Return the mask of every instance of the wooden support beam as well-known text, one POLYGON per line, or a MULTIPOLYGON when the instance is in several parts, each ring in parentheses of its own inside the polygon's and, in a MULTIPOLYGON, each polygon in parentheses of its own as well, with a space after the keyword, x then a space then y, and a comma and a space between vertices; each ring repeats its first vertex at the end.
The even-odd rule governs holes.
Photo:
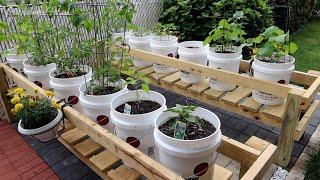
POLYGON ((320 75, 312 84, 303 95, 302 99, 302 103, 303 103, 301 107, 304 111, 305 110, 308 108, 315 98, 320 89, 320 75))
POLYGON ((150 52, 147 52, 135 49, 131 49, 129 53, 133 56, 149 62, 155 62, 161 64, 170 64, 170 66, 178 69, 190 72, 195 74, 204 76, 213 77, 218 80, 224 81, 224 82, 238 85, 243 87, 265 92, 281 97, 286 98, 289 91, 294 87, 289 87, 289 86, 264 80, 258 79, 244 75, 219 69, 214 69, 207 66, 197 64, 165 56, 159 55, 154 54, 150 52))
POLYGON ((298 123, 300 116, 301 111, 300 108, 301 98, 304 93, 305 92, 297 89, 292 89, 289 93, 286 104, 285 113, 285 118, 284 118, 281 130, 280 137, 279 135, 278 149, 277 164, 285 168, 288 164, 291 156, 294 140, 294 133, 298 123))
POLYGON ((10 100, 7 95, 9 87, 8 82, 6 78, 6 73, 5 75, 4 68, 2 67, 0 67, 0 92, 1 96, 0 97, 0 102, 3 109, 4 107, 6 119, 9 123, 12 123, 14 119, 14 117, 11 111, 12 106, 9 101, 10 100))

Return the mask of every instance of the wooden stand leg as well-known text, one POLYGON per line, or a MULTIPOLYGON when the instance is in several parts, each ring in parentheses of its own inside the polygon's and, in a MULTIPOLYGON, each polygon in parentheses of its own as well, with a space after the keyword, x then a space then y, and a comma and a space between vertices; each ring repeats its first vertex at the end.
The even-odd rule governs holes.
POLYGON ((301 97, 302 97, 304 92, 300 90, 296 89, 293 89, 289 91, 289 93, 287 99, 285 113, 285 117, 283 121, 280 135, 279 140, 278 147, 277 164, 283 167, 287 166, 290 160, 291 155, 294 142, 294 132, 298 123, 301 111, 300 108, 301 97))
POLYGON ((1 93, 0 101, 2 108, 4 108, 5 113, 7 121, 10 123, 12 122, 14 118, 12 113, 11 112, 11 105, 7 96, 6 97, 7 91, 9 87, 6 77, 6 75, 2 67, 0 67, 0 95, 1 93))

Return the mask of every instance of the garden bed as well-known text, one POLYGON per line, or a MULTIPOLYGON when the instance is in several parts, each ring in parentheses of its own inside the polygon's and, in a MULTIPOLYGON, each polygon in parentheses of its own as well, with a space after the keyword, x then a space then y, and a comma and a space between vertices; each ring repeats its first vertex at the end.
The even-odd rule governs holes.
MULTIPOLYGON (((68 125, 65 132, 59 139, 66 147, 103 178, 117 179, 130 177, 137 178, 143 175, 148 178, 155 179, 182 179, 182 178, 138 150, 134 148, 103 128, 99 126, 77 111, 70 107, 66 107, 64 110, 66 117, 72 125, 68 125), (118 163, 119 159, 135 169, 128 169, 123 166, 119 166, 115 169, 111 168, 118 163)), ((243 167, 240 174, 243 175, 242 179, 250 179, 262 177, 274 161, 275 154, 277 149, 275 145, 268 143, 264 150, 258 150, 250 146, 241 143, 227 137, 223 136, 221 145, 218 152, 240 163, 243 167)), ((29 90, 38 89, 40 94, 44 94, 44 90, 40 88, 12 69, 5 64, 1 64, 2 86, 6 85, 5 75, 13 79, 19 87, 29 90)), ((222 179, 229 179, 233 174, 221 166, 215 165, 214 170, 215 177, 222 179)), ((255 140, 255 145, 261 146, 259 141, 255 140)), ((6 93, 7 89, 3 92, 4 88, 2 88, 1 94, 6 93)))

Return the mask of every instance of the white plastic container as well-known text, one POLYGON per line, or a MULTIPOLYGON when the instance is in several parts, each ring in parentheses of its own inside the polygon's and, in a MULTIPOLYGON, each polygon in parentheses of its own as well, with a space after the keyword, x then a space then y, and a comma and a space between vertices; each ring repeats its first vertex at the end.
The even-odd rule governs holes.
POLYGON ((55 70, 56 68, 56 64, 54 63, 49 64, 45 65, 37 66, 28 65, 26 60, 23 63, 24 67, 23 70, 29 80, 33 82, 39 86, 45 89, 49 89, 50 87, 50 79, 49 74, 50 72, 55 70))
POLYGON ((154 141, 153 137, 154 123, 157 118, 163 111, 167 109, 166 105, 166 101, 165 97, 161 94, 153 91, 147 92, 139 90, 139 91, 129 91, 122 94, 114 98, 111 102, 111 110, 110 115, 112 123, 115 125, 115 131, 116 135, 136 148, 140 150, 144 153, 154 158, 154 141), (139 93, 139 100, 148 100, 158 102, 161 106, 160 108, 154 111, 148 113, 142 114, 138 114, 134 115, 121 113, 115 110, 119 106, 127 102, 133 101, 137 101, 137 92, 139 93))
MULTIPOLYGON (((253 71, 253 76, 258 79, 261 79, 282 84, 289 84, 291 76, 291 75, 294 71, 295 67, 294 62, 295 62, 295 58, 291 56, 286 56, 287 59, 290 59, 290 62, 286 63, 271 63, 265 62, 258 60, 255 56, 255 58, 252 65, 253 71)), ((253 99, 258 102, 262 104, 269 105, 278 105, 284 103, 284 99, 267 93, 254 90, 253 89, 252 95, 253 99)))
POLYGON ((60 121, 61 123, 63 115, 62 113, 59 109, 58 112, 58 114, 55 119, 48 124, 44 126, 34 129, 24 129, 21 124, 22 120, 19 121, 18 126, 18 132, 24 135, 32 135, 39 140, 43 142, 46 142, 51 140, 57 137, 59 129, 60 121))
MULTIPOLYGON (((177 56, 178 42, 178 38, 174 36, 154 36, 151 40, 150 45, 152 52, 153 53, 157 54, 171 57, 175 57, 177 56)), ((155 63, 153 63, 153 68, 156 73, 170 73, 176 71, 176 69, 168 66, 155 63)))
POLYGON ((96 122, 100 125, 105 128, 110 132, 114 132, 114 126, 112 122, 110 120, 110 102, 117 96, 127 91, 126 81, 122 80, 120 81, 115 83, 111 83, 108 85, 112 86, 116 86, 121 88, 121 90, 115 93, 106 95, 91 95, 85 94, 86 88, 86 84, 82 84, 79 89, 80 93, 79 99, 82 106, 84 115, 91 119, 92 121, 96 122))
POLYGON ((7 50, 9 51, 6 57, 7 62, 9 63, 12 68, 13 69, 18 72, 21 73, 23 72, 23 62, 29 59, 27 58, 33 56, 30 54, 28 54, 28 56, 25 54, 17 54, 17 49, 14 48, 12 49, 7 50))
MULTIPOLYGON (((237 47, 234 47, 234 53, 217 53, 216 54, 215 49, 210 49, 209 54, 208 52, 207 58, 209 62, 209 67, 211 67, 215 69, 220 69, 232 72, 237 73, 239 72, 240 64, 242 57, 241 50, 237 51, 237 47)), ((209 85, 211 89, 214 89, 220 91, 230 91, 236 88, 236 85, 227 83, 224 83, 213 78, 210 78, 209 85)))
MULTIPOLYGON (((207 55, 209 47, 208 45, 204 46, 202 41, 186 41, 181 43, 180 43, 178 47, 178 51, 179 59, 187 61, 204 65, 207 65, 207 55)), ((191 72, 181 71, 181 79, 183 82, 190 83, 198 83, 204 80, 204 77, 190 73, 191 72)))
MULTIPOLYGON (((131 34, 129 38, 129 42, 130 48, 137 49, 144 51, 151 52, 150 42, 152 37, 151 35, 142 36, 142 37, 137 36, 133 33, 134 34, 131 34)), ((150 62, 144 61, 138 58, 134 57, 133 60, 133 62, 134 66, 139 67, 144 67, 151 66, 152 64, 152 62, 150 62)))
POLYGON ((54 90, 55 95, 58 99, 62 99, 64 98, 71 104, 73 108, 80 112, 82 112, 82 107, 80 103, 78 98, 80 94, 79 89, 80 86, 87 81, 91 80, 92 72, 92 68, 88 66, 84 65, 79 68, 83 70, 88 73, 84 76, 86 77, 82 76, 71 78, 55 78, 54 73, 55 71, 50 72, 49 77, 50 75, 50 85, 54 90))
POLYGON ((211 171, 206 172, 209 166, 213 164, 214 158, 217 156, 216 151, 219 146, 221 142, 221 136, 222 136, 220 128, 221 124, 219 118, 213 113, 205 109, 201 108, 197 108, 192 114, 199 117, 204 119, 212 124, 217 130, 211 135, 207 137, 201 139, 193 140, 181 140, 170 137, 161 132, 158 128, 160 126, 173 117, 177 117, 179 115, 177 113, 169 112, 163 112, 157 119, 155 123, 154 136, 156 151, 157 160, 164 165, 178 174, 184 177, 196 177, 196 175, 208 177, 204 179, 212 179, 208 178, 213 176, 211 171))

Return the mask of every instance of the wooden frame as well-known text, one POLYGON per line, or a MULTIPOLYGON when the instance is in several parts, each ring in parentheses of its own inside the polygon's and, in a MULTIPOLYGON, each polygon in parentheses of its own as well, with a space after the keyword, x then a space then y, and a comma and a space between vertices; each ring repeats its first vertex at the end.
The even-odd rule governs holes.
MULTIPOLYGON (((319 74, 313 71, 313 73, 306 73, 295 71, 292 76, 291 80, 291 84, 287 85, 280 84, 258 79, 251 77, 246 74, 239 74, 218 69, 214 69, 209 67, 165 56, 158 55, 136 49, 132 49, 128 52, 133 56, 146 61, 162 64, 199 75, 212 78, 229 83, 238 85, 238 88, 231 92, 226 93, 213 90, 209 88, 208 81, 205 81, 198 84, 191 84, 185 83, 180 80, 179 72, 164 74, 155 73, 152 67, 140 68, 135 68, 139 71, 148 75, 152 80, 153 84, 163 88, 168 89, 180 94, 199 100, 204 103, 225 109, 249 118, 262 121, 273 126, 282 128, 278 144, 280 154, 276 163, 282 166, 287 166, 289 162, 293 146, 294 140, 299 140, 303 135, 312 117, 319 105, 319 101, 314 100, 320 88, 320 78, 319 74), (266 106, 255 102, 251 96, 252 89, 272 94, 287 99, 286 104, 275 106, 266 106), (301 112, 305 114, 300 120, 299 116, 301 112), (292 96, 296 100, 288 101, 292 96), (297 109, 291 107, 296 105, 297 109)), ((247 61, 241 61, 240 72, 248 72, 251 64, 247 61)))
MULTIPOLYGON (((66 118, 69 122, 67 128, 59 140, 63 144, 85 163, 104 179, 134 179, 143 175, 151 179, 183 179, 181 177, 133 147, 123 141, 82 114, 70 107, 66 107, 64 110, 66 118), (120 159, 128 165, 135 169, 128 169, 123 166, 111 169, 120 159)), ((268 143, 265 149, 260 150, 245 144, 243 144, 227 137, 223 136, 221 145, 218 152, 240 163, 243 167, 241 174, 244 176, 240 179, 259 179, 271 165, 275 157, 277 148, 275 145, 268 143)), ((34 89, 38 89, 40 94, 44 95, 44 90, 28 80, 23 76, 15 71, 5 64, 0 64, 0 70, 4 72, 7 77, 12 78, 17 85, 29 91, 34 89)), ((224 179, 230 179, 232 174, 231 172, 220 166, 214 165, 214 174, 215 178, 224 179)), ((5 84, 8 82, 2 79, 1 84, 5 84)), ((255 140, 256 144, 260 144, 260 140, 255 140)))

